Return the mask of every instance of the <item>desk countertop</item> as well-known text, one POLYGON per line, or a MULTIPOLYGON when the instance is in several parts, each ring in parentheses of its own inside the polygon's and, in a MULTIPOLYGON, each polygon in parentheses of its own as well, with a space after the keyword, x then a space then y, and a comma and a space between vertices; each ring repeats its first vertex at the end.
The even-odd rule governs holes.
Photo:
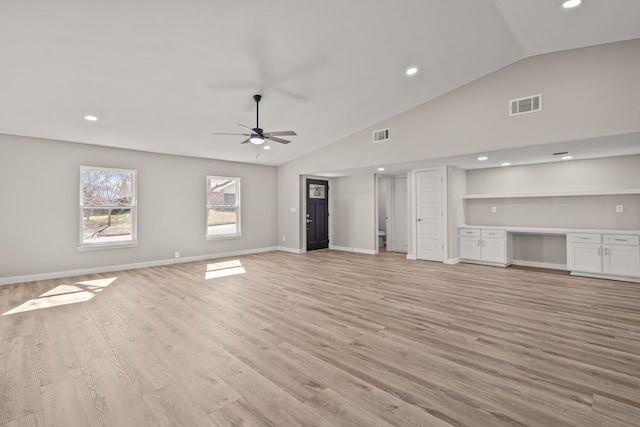
POLYGON ((505 226, 468 225, 459 225, 458 228, 468 228, 494 230, 500 230, 516 234, 532 234, 555 235, 565 235, 569 233, 591 233, 614 234, 619 234, 640 235, 640 230, 622 230, 600 229, 561 228, 537 227, 505 226))

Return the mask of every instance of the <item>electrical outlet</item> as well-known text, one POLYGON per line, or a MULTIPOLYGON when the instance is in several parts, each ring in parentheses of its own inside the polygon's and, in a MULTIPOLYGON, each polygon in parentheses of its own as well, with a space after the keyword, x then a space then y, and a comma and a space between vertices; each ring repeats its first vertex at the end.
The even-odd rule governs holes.
POLYGON ((179 251, 175 251, 174 256, 176 259, 180 258, 180 253, 179 251))
POLYGON ((282 242, 285 242, 286 241, 286 237, 284 236, 282 236, 282 242))
POLYGON ((291 207, 290 210, 291 213, 295 213, 296 212, 296 208, 295 207, 291 207))
POLYGON ((623 213, 624 211, 624 205, 616 205, 616 213, 623 213))
POLYGON ((497 214, 497 208, 496 206, 492 206, 491 208, 491 212, 495 214, 496 212, 497 214))

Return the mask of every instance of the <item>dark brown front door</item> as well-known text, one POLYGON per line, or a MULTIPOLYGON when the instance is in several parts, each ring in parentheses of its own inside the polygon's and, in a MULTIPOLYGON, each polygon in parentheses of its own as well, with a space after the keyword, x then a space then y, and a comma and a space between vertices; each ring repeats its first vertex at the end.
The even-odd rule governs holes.
POLYGON ((328 194, 329 188, 328 181, 307 179, 306 189, 307 199, 306 225, 307 233, 307 251, 328 248, 329 243, 328 232, 328 194))

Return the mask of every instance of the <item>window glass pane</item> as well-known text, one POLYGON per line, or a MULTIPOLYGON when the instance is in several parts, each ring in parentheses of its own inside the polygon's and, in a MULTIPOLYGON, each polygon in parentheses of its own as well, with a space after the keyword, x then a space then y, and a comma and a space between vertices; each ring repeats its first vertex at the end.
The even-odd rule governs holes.
POLYGON ((237 197, 237 190, 236 179, 230 179, 208 178, 207 205, 210 206, 237 206, 238 202, 237 197))
POLYGON ((131 208, 83 208, 82 211, 83 216, 82 220, 83 230, 83 243, 98 243, 132 241, 132 212, 131 208))
POLYGON ((82 202, 84 206, 131 206, 133 199, 133 173, 122 171, 91 169, 82 169, 82 186, 83 198, 82 202))
POLYGON ((237 208, 227 208, 221 207, 219 208, 208 208, 207 233, 208 236, 216 236, 230 234, 237 234, 237 208))

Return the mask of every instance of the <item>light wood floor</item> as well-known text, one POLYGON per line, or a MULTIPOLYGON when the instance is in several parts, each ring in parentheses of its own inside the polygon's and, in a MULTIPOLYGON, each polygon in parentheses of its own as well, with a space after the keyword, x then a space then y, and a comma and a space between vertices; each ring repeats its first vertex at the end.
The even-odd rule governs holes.
POLYGON ((168 425, 203 426, 581 426, 640 426, 640 284, 571 277, 563 274, 461 264, 453 266, 405 260, 403 254, 363 255, 331 251, 318 251, 303 255, 274 252, 229 259, 200 262, 0 287, 0 340, 0 423, 9 425, 124 426, 168 425))

